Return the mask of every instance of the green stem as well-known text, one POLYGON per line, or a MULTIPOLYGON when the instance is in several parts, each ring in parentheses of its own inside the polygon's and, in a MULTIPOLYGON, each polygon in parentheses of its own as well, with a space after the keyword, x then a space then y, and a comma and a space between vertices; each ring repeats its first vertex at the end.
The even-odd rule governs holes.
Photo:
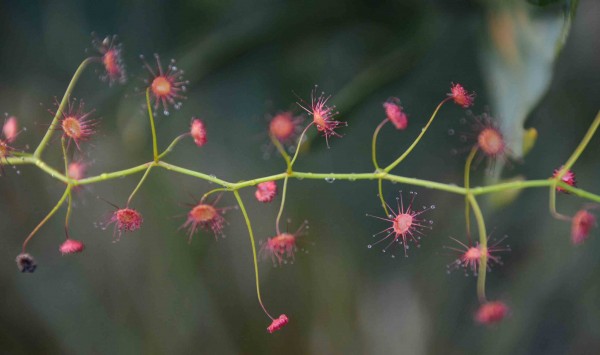
POLYGON ((421 131, 421 132, 415 140, 409 147, 401 156, 383 170, 387 173, 393 169, 405 159, 412 151, 424 135, 436 116, 441 106, 451 98, 447 96, 447 98, 441 101, 436 108, 430 118, 428 122, 425 126, 421 131))
POLYGON ((71 191, 69 191, 68 196, 68 204, 67 211, 65 219, 65 227, 66 237, 68 240, 69 236, 68 231, 70 218, 72 210, 72 196, 71 191))
POLYGON ((155 162, 158 162, 159 160, 157 144, 157 139, 155 125, 154 118, 150 101, 150 88, 149 86, 146 90, 146 100, 151 129, 152 138, 153 150, 153 157, 155 162))
POLYGON ((286 162, 287 170, 291 171, 292 166, 291 163, 291 159, 289 155, 284 148, 281 143, 277 138, 270 134, 269 133, 269 137, 274 145, 285 161, 286 162))
MULTIPOLYGON (((377 142, 378 135, 383 126, 390 120, 386 118, 377 126, 373 134, 372 141, 372 161, 376 171, 379 171, 380 169, 379 165, 378 165, 376 152, 377 142)), ((386 214, 387 216, 387 211, 386 214)))
POLYGON ((279 224, 280 226, 280 220, 283 213, 286 198, 287 190, 288 177, 287 175, 284 179, 282 195, 280 207, 278 213, 275 224, 276 230, 277 235, 281 235, 280 230, 279 224))
POLYGON ((147 168, 144 174, 135 188, 130 195, 127 201, 126 207, 130 207, 129 206, 134 196, 140 188, 149 174, 151 170, 154 165, 149 163, 147 168))
POLYGON ((467 237, 470 243, 471 239, 471 233, 470 226, 471 228, 470 217, 470 209, 469 200, 468 196, 470 195, 470 174, 472 162, 478 150, 478 145, 475 145, 472 149, 467 159, 465 164, 464 177, 464 184, 467 195, 465 195, 465 209, 466 231, 467 237))
POLYGON ((34 158, 40 158, 51 138, 54 133, 57 124, 60 116, 63 112, 68 102, 76 84, 87 66, 91 63, 99 59, 96 57, 89 57, 84 60, 79 66, 70 82, 51 123, 43 138, 33 154, 34 158))
POLYGON ((25 253, 26 251, 26 247, 29 242, 42 226, 55 214, 62 205, 67 197, 70 193, 71 187, 72 186, 68 185, 59 201, 49 213, 34 229, 28 236, 23 243, 22 248, 22 252, 25 253))
POLYGON ((596 116, 594 120, 588 129, 586 133, 575 150, 561 169, 555 178, 556 181, 560 181, 562 178, 570 169, 575 163, 583 152, 594 135, 596 131, 600 125, 600 110, 596 116))
POLYGON ((488 253, 487 246, 487 236, 484 219, 480 208, 474 196, 470 194, 467 194, 469 199, 477 222, 479 233, 479 244, 481 252, 481 257, 479 261, 479 268, 477 278, 477 291, 478 297, 480 302, 486 302, 485 288, 487 268, 488 253))
POLYGON ((381 203, 382 206, 385 212, 385 216, 389 216, 389 212, 387 208, 387 203, 386 205, 385 199, 383 195, 382 184, 382 178, 378 179, 378 195, 380 199, 381 203))
POLYGON ((297 158, 305 135, 307 131, 313 124, 313 122, 309 123, 302 132, 298 140, 298 143, 295 150, 294 155, 289 165, 288 173, 290 173, 293 166, 297 158))
POLYGON ((245 220, 250 238, 253 256, 254 269, 255 273, 255 278, 257 297, 260 305, 269 318, 274 319, 270 314, 265 307, 261 298, 260 289, 260 284, 258 267, 258 263, 257 254, 254 236, 250 220, 242 200, 237 190, 233 190, 234 195, 238 203, 245 220))
POLYGON ((189 135, 189 133, 184 133, 175 138, 167 148, 159 155, 158 156, 157 160, 160 160, 172 151, 174 148, 181 140, 189 135))
POLYGON ((68 174, 68 161, 67 152, 65 144, 65 136, 61 137, 61 143, 63 158, 64 162, 64 166, 65 176, 68 178, 70 178, 68 174))
POLYGON ((225 188, 217 188, 208 192, 203 195, 200 201, 201 203, 204 202, 207 197, 214 193, 219 192, 231 191, 231 189, 225 188))

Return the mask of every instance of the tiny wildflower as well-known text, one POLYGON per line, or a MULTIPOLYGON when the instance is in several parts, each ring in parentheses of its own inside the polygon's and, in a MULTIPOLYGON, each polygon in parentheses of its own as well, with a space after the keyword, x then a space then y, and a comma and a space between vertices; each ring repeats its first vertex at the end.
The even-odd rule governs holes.
POLYGON ((68 166, 68 176, 70 179, 77 180, 84 178, 85 174, 86 165, 84 163, 80 162, 70 162, 68 166))
POLYGON ((388 205, 389 210, 391 213, 386 219, 378 216, 366 215, 388 222, 391 226, 374 235, 375 237, 381 234, 387 234, 375 243, 367 245, 369 249, 385 240, 391 239, 387 246, 382 250, 384 252, 395 243, 399 243, 403 245, 404 253, 407 258, 407 252, 409 248, 408 241, 413 241, 419 247, 419 240, 423 234, 421 230, 432 228, 428 225, 434 222, 424 220, 419 217, 422 213, 435 208, 435 206, 425 207, 419 211, 413 209, 413 202, 417 193, 411 192, 412 197, 409 204, 406 208, 403 203, 402 194, 397 199, 397 211, 395 211, 388 205))
POLYGON ((272 320, 272 324, 267 327, 267 331, 270 333, 273 333, 278 330, 282 328, 289 323, 289 319, 284 313, 277 318, 272 320))
POLYGON ((59 250, 62 255, 73 254, 82 252, 84 249, 84 245, 82 242, 68 238, 60 245, 59 250))
POLYGON ((172 105, 176 109, 180 108, 183 103, 175 101, 178 99, 185 99, 182 93, 186 91, 186 85, 190 82, 183 80, 184 71, 176 67, 174 59, 171 59, 166 71, 164 71, 158 54, 154 54, 157 64, 157 68, 153 69, 145 60, 143 55, 139 55, 152 78, 145 81, 149 86, 151 94, 154 100, 154 110, 156 110, 162 105, 164 115, 169 115, 168 105, 172 105))
POLYGON ((342 126, 347 126, 347 122, 335 121, 334 118, 339 114, 336 110, 336 106, 328 106, 327 101, 331 98, 331 94, 327 97, 323 91, 317 98, 316 95, 317 87, 315 87, 311 94, 311 102, 310 107, 306 102, 302 101, 302 103, 298 102, 298 105, 310 114, 313 118, 313 124, 316 125, 318 131, 323 133, 323 134, 328 144, 328 138, 332 136, 342 137, 341 135, 334 130, 342 126))
MULTIPOLYGON (((477 243, 474 245, 468 245, 454 238, 449 238, 459 244, 460 248, 452 247, 444 247, 460 254, 456 260, 447 266, 449 272, 453 269, 463 268, 466 275, 469 270, 475 275, 477 275, 483 253, 481 246, 477 243)), ((487 269, 490 270, 493 264, 502 265, 501 257, 495 254, 501 252, 505 252, 512 251, 508 245, 504 246, 499 245, 508 237, 505 236, 497 241, 488 237, 487 256, 487 269)))
POLYGON ((92 43, 95 48, 101 55, 101 60, 104 67, 104 72, 100 76, 100 80, 108 82, 111 87, 115 83, 124 84, 126 81, 126 75, 125 66, 122 59, 122 44, 117 42, 117 36, 108 36, 101 40, 99 40, 94 34, 92 41, 92 43))
POLYGON ((19 270, 23 273, 32 273, 36 270, 37 266, 37 265, 34 259, 30 254, 26 253, 20 253, 16 258, 16 262, 19 270))
POLYGON ((125 208, 117 209, 113 214, 111 218, 109 223, 115 223, 115 234, 118 230, 119 236, 125 231, 130 232, 137 230, 140 228, 143 221, 142 215, 137 211, 133 209, 127 207, 125 208))
MULTIPOLYGON (((76 100, 74 99, 68 103, 67 110, 60 112, 59 118, 60 122, 57 128, 63 130, 63 136, 69 140, 69 144, 72 140, 79 150, 80 148, 80 142, 88 140, 95 132, 94 128, 98 123, 94 120, 89 118, 94 111, 85 112, 85 105, 83 100, 80 100, 79 104, 76 108, 76 100)), ((55 115, 57 112, 50 112, 55 115)))
POLYGON ((2 131, 3 134, 7 143, 11 143, 14 142, 19 133, 18 128, 18 122, 16 117, 12 116, 9 116, 4 123, 2 131))
POLYGON ((461 85, 452 83, 451 88, 451 92, 446 95, 451 98, 456 104, 464 108, 468 108, 474 104, 475 93, 470 93, 461 85))
MULTIPOLYGON (((568 185, 574 187, 578 186, 577 185, 576 177, 574 172, 570 170, 569 170, 562 176, 561 180, 568 185)), ((557 177, 561 171, 562 169, 562 165, 561 168, 557 169, 554 170, 552 177, 557 177)), ((557 186, 556 191, 564 193, 568 193, 568 191, 561 187, 557 186)))
POLYGON ((583 208, 575 214, 572 219, 571 234, 571 240, 573 244, 577 245, 581 244, 586 241, 589 237, 590 232, 592 228, 596 226, 596 217, 583 208))
POLYGON ((301 131, 300 125, 304 120, 304 116, 294 116, 291 111, 284 111, 277 114, 270 119, 269 124, 269 133, 278 140, 283 143, 292 143, 301 131))
POLYGON ((277 184, 273 181, 266 181, 258 184, 256 189, 255 194, 256 199, 260 202, 267 203, 272 201, 276 197, 277 193, 277 184))
POLYGON ((508 314, 510 310, 508 306, 504 303, 500 301, 489 301, 491 302, 486 302, 481 305, 476 312, 474 318, 477 323, 485 325, 489 325, 497 323, 505 319, 508 314))
POLYGON ((280 233, 272 238, 268 238, 266 242, 262 244, 259 254, 265 259, 270 257, 274 265, 291 262, 294 262, 295 254, 298 250, 298 238, 303 235, 308 227, 308 222, 304 221, 299 227, 296 232, 292 233, 284 232, 286 233, 280 233))
POLYGON ((205 203, 201 201, 194 206, 192 208, 188 213, 186 222, 180 227, 188 229, 189 242, 191 243, 191 239, 198 229, 211 230, 213 233, 216 240, 219 235, 223 235, 222 229, 226 222, 226 221, 222 214, 230 208, 219 208, 215 207, 220 198, 218 198, 211 204, 205 203))
POLYGON ((203 121, 197 118, 193 118, 191 124, 190 133, 195 143, 198 147, 202 147, 207 141, 207 134, 205 125, 203 121))
POLYGON ((401 130, 405 130, 408 125, 408 118, 403 108, 400 104, 400 100, 397 98, 392 98, 382 104, 385 110, 387 119, 394 125, 396 129, 401 130))

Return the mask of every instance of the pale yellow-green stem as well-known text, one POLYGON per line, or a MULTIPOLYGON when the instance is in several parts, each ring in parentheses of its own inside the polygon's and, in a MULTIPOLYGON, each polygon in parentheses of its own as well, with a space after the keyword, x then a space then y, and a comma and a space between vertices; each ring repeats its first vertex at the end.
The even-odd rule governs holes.
POLYGON ((151 170, 155 165, 153 164, 148 164, 148 166, 144 174, 135 188, 130 195, 127 201, 126 206, 128 208, 133 198, 142 185, 149 174, 151 170))
POLYGON ((292 167, 291 163, 291 159, 289 155, 284 148, 279 140, 271 134, 269 134, 269 137, 273 144, 276 148, 284 160, 285 160, 288 172, 291 171, 292 167))
POLYGON ((478 145, 475 145, 471 150, 468 156, 465 164, 464 177, 464 184, 466 191, 467 195, 465 195, 465 209, 466 231, 467 237, 470 243, 471 241, 471 233, 470 226, 471 228, 470 215, 470 205, 468 197, 470 193, 470 174, 472 162, 478 150, 478 145))
POLYGON ((190 135, 188 134, 190 133, 184 133, 175 138, 171 143, 162 153, 158 155, 158 160, 160 160, 163 158, 172 151, 177 144, 184 138, 190 135))
POLYGON ((467 195, 470 201, 478 227, 479 239, 479 243, 481 254, 479 262, 479 268, 477 276, 477 292, 479 300, 482 303, 486 302, 485 288, 487 268, 488 257, 487 240, 487 236, 484 219, 480 208, 474 196, 470 194, 467 195))
POLYGON ((260 291, 260 283, 258 267, 258 261, 255 241, 253 232, 250 220, 242 200, 237 190, 233 190, 234 195, 237 201, 244 218, 248 231, 250 239, 253 256, 254 269, 255 275, 255 280, 257 296, 259 303, 263 310, 269 318, 274 319, 267 310, 262 301, 260 291))
POLYGON ((277 235, 281 235, 280 230, 279 224, 280 226, 280 220, 283 213, 286 198, 287 190, 288 177, 286 176, 284 179, 283 187, 282 191, 281 202, 279 210, 277 215, 275 224, 276 230, 277 235))
POLYGON ((311 122, 311 123, 307 125, 305 129, 302 132, 298 140, 298 143, 295 150, 294 155, 289 165, 288 172, 288 173, 292 171, 291 170, 298 156, 305 135, 307 131, 313 124, 313 122, 311 122))
POLYGON ((68 86, 66 91, 58 107, 54 117, 49 127, 40 143, 34 152, 32 156, 39 159, 49 142, 55 130, 58 123, 59 118, 62 114, 69 101, 71 95, 77 82, 82 74, 85 70, 88 65, 93 62, 100 59, 96 57, 89 57, 84 60, 79 66, 76 71, 68 86))
POLYGON ((152 139, 153 151, 153 158, 155 162, 159 161, 158 149, 157 144, 157 139, 155 125, 154 118, 150 101, 150 88, 149 86, 146 90, 146 100, 149 118, 150 122, 152 139))
POLYGON ((376 151, 378 134, 383 127, 389 120, 386 118, 377 126, 373 134, 372 141, 372 161, 376 171, 380 170, 380 168, 378 164, 377 159, 376 151))
POLYGON ((25 253, 26 251, 26 247, 29 242, 33 237, 46 222, 55 214, 62 205, 69 194, 71 189, 71 185, 68 185, 59 201, 43 220, 37 225, 24 241, 22 247, 22 252, 25 253))
POLYGON ((389 216, 389 213, 385 199, 383 195, 382 182, 382 178, 378 179, 378 195, 379 197, 386 216, 389 216))

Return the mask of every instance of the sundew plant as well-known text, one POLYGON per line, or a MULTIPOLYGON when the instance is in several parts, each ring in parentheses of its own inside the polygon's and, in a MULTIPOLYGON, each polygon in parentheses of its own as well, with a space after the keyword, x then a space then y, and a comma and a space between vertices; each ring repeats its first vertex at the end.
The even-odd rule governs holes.
MULTIPOLYGON (((241 294, 252 294, 252 301, 239 306, 249 314, 260 314, 262 321, 250 321, 231 306, 232 294, 193 293, 188 288, 180 306, 204 319, 213 319, 216 309, 240 321, 230 326, 225 321, 214 323, 215 332, 230 328, 241 334, 262 334, 268 342, 302 333, 297 320, 318 313, 312 337, 329 328, 347 329, 348 325, 326 323, 326 311, 300 307, 315 290, 303 276, 318 255, 327 255, 327 262, 313 267, 333 286, 345 267, 338 259, 346 251, 327 248, 329 238, 354 247, 357 289, 372 287, 357 283, 364 276, 377 280, 376 268, 427 279, 428 289, 456 298, 463 282, 469 290, 460 294, 466 309, 433 311, 432 320, 460 316, 468 334, 490 334, 521 317, 531 302, 511 294, 514 281, 502 274, 535 254, 556 253, 563 262, 576 264, 580 251, 597 246, 600 197, 593 173, 579 167, 596 163, 600 112, 577 119, 586 124, 585 130, 559 132, 564 141, 538 131, 534 124, 523 124, 535 105, 541 105, 550 80, 541 88, 526 86, 531 68, 520 48, 507 45, 509 34, 517 36, 533 28, 506 31, 514 18, 556 5, 556 1, 523 1, 522 9, 502 14, 489 9, 491 40, 502 49, 480 56, 489 65, 496 65, 494 54, 518 66, 521 84, 512 87, 505 66, 487 70, 458 70, 460 62, 447 65, 442 86, 437 80, 401 91, 387 86, 391 63, 403 60, 407 54, 389 56, 356 77, 341 90, 328 75, 311 78, 309 85, 282 89, 289 102, 262 97, 261 117, 237 120, 201 107, 209 89, 189 73, 203 71, 207 63, 186 58, 185 51, 161 46, 149 48, 125 36, 92 33, 87 50, 66 41, 61 47, 62 56, 79 61, 60 63, 69 68, 70 78, 60 82, 63 92, 34 91, 41 105, 34 110, 3 102, 5 114, 0 135, 0 180, 6 192, 0 206, 27 211, 26 218, 2 236, 21 245, 4 249, 20 282, 33 286, 62 267, 88 274, 82 260, 119 251, 124 244, 163 243, 158 234, 178 249, 158 248, 160 252, 142 255, 151 273, 174 279, 181 277, 179 268, 167 262, 151 264, 175 252, 214 257, 212 269, 190 270, 214 275, 219 284, 233 283, 241 294), (25 177, 42 176, 53 202, 20 201, 16 192, 28 190, 25 177), (552 221, 553 236, 532 248, 523 242, 532 238, 528 229, 513 226, 540 224, 542 214, 552 221), (527 160, 537 148, 562 145, 569 154, 548 154, 534 164, 527 160), (274 276, 285 278, 295 275, 293 293, 283 293, 274 276), (157 176, 189 180, 193 186, 155 183, 157 176), (112 156, 100 142, 114 129, 124 138, 110 142, 112 156), (125 115, 111 106, 117 99, 136 109, 125 115), (196 299, 209 298, 212 308, 199 311, 193 307, 196 299), (126 148, 140 143, 139 160, 132 159, 126 148), (236 150, 238 142, 250 142, 256 150, 236 150), (246 273, 227 273, 228 264, 236 264, 246 273), (110 169, 95 167, 97 160, 111 161, 110 169), (325 210, 333 193, 337 211, 325 210), (100 208, 104 214, 89 219, 90 210, 100 208), (447 278, 426 278, 434 270, 447 278), (520 197, 535 200, 535 211, 520 197), (153 195, 157 204, 148 203, 145 197, 153 195), (214 173, 226 165, 228 174, 214 173), (363 98, 361 110, 351 110, 363 98), (371 197, 361 202, 353 194, 371 197), (241 168, 246 164, 256 167, 251 171, 241 168), (61 225, 60 236, 51 226, 61 225), (190 158, 191 150, 202 162, 190 158), (454 147, 450 152, 442 138, 454 147)), ((255 104, 257 92, 220 88, 214 107, 255 104)), ((561 52, 576 5, 563 4, 561 21, 566 23, 556 34, 551 58, 561 52)), ((391 309, 411 308, 411 301, 383 295, 372 302, 383 302, 391 309)), ((132 297, 143 312, 153 312, 141 293, 132 297)), ((188 332, 170 314, 164 324, 180 332, 188 332)), ((385 331, 388 323, 375 321, 368 326, 372 332, 385 331)), ((79 292, 71 290, 67 303, 78 304, 79 292)), ((548 120, 567 120, 558 112, 548 120)), ((348 317, 357 324, 365 314, 348 317)), ((538 272, 559 274, 558 267, 538 272)), ((313 59, 309 52, 298 61, 313 59)), ((8 82, 3 92, 18 84, 8 82)), ((341 301, 330 308, 348 306, 341 301)), ((232 68, 230 78, 239 74, 232 68)))

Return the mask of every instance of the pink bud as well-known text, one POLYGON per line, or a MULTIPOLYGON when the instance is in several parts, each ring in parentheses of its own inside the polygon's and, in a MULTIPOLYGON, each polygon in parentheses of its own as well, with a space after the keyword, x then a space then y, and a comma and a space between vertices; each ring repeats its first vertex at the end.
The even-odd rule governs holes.
POLYGON ((18 134, 18 122, 16 117, 12 116, 5 121, 3 128, 3 133, 8 143, 9 143, 13 142, 16 138, 18 134))

